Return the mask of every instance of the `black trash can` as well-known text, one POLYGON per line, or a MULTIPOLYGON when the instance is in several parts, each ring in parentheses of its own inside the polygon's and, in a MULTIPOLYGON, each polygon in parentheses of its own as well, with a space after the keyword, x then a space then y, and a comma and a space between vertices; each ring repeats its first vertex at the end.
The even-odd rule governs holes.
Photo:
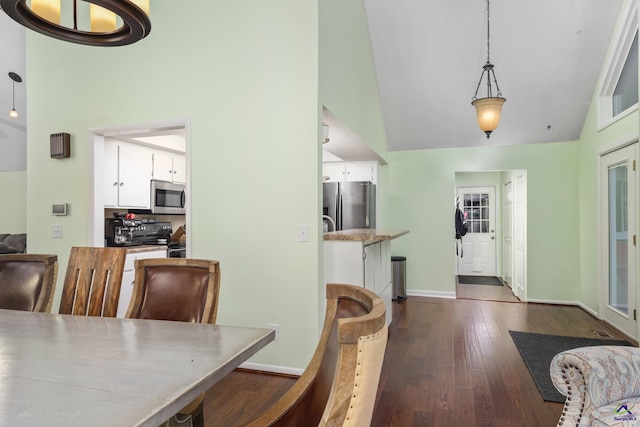
POLYGON ((402 256, 391 256, 392 268, 392 301, 401 301, 406 299, 406 257, 402 256))

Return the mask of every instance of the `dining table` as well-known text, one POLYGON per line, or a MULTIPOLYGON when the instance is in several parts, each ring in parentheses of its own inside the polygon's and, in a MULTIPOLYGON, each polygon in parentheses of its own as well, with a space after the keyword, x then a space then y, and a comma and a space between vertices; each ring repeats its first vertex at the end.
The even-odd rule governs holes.
POLYGON ((276 338, 274 329, 154 320, 112 318, 65 315, 0 309, 0 426, 152 426, 157 427, 265 346, 276 338))

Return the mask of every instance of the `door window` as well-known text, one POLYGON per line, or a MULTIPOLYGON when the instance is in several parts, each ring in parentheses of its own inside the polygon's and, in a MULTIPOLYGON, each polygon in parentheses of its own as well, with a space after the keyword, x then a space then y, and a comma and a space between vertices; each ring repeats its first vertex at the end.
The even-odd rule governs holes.
POLYGON ((490 199, 488 193, 464 193, 463 209, 469 228, 468 233, 490 233, 490 210, 489 205, 490 199))

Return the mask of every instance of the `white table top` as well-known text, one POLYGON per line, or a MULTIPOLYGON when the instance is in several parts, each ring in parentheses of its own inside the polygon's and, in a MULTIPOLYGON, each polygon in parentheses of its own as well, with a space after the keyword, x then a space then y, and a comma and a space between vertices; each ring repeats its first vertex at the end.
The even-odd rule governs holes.
POLYGON ((151 320, 103 318, 0 310, 0 425, 27 426, 158 426, 275 338, 274 330, 151 320))

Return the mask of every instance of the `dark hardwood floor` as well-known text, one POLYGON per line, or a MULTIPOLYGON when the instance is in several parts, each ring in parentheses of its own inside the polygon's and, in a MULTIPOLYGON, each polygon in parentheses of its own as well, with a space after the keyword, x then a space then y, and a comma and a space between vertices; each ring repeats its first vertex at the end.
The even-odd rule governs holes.
MULTIPOLYGON (((372 427, 404 426, 507 426, 534 427, 555 426, 562 410, 562 404, 543 401, 508 332, 512 330, 572 336, 595 337, 593 330, 606 330, 615 338, 623 338, 614 330, 577 307, 464 299, 445 299, 410 297, 405 301, 393 304, 394 313, 372 421, 372 427)), ((206 426, 239 427, 260 413, 286 391, 296 379, 243 371, 235 371, 207 392, 204 409, 206 426)))

